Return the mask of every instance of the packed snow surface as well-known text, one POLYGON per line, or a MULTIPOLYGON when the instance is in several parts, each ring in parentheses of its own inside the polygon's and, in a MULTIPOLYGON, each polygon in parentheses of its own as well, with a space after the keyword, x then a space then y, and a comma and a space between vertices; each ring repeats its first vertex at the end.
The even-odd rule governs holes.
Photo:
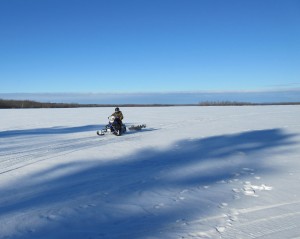
POLYGON ((114 108, 34 109, 22 109, 0 110, 0 238, 41 239, 47 238, 56 239, 140 238, 144 239, 171 238, 300 238, 300 106, 244 106, 242 107, 171 107, 121 108, 124 115, 124 123, 129 127, 136 124, 147 124, 146 128, 139 131, 131 131, 119 137, 113 135, 97 136, 96 131, 107 125, 107 117, 113 112, 114 108))

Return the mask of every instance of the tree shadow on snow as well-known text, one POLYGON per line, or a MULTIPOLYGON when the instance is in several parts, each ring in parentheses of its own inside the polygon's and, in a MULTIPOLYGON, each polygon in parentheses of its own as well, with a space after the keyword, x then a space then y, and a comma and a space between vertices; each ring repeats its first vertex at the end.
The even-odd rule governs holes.
MULTIPOLYGON (((100 124, 96 125, 89 125, 70 127, 61 127, 41 128, 28 129, 16 130, 0 131, 0 138, 10 137, 23 136, 41 135, 45 135, 50 134, 48 135, 55 134, 68 134, 85 132, 94 131, 100 130, 105 128, 105 124, 100 124)), ((130 134, 133 133, 140 132, 142 131, 136 130, 129 130, 126 132, 130 134)), ((152 128, 151 128, 147 128, 142 130, 143 131, 150 131, 157 130, 152 128)))
POLYGON ((91 131, 95 131, 103 128, 105 126, 103 125, 84 125, 86 126, 66 127, 61 127, 41 128, 30 129, 16 130, 12 130, 4 131, 0 132, 0 137, 10 137, 21 136, 36 135, 55 134, 67 134, 84 132, 91 131))
POLYGON ((244 132, 239 134, 217 136, 199 139, 179 141, 170 148, 165 150, 144 149, 137 153, 118 160, 102 162, 86 161, 79 163, 63 164, 43 171, 28 178, 28 185, 10 193, 9 189, 0 190, 2 196, 0 207, 0 218, 4 218, 11 213, 32 213, 39 211, 40 215, 36 220, 41 221, 46 225, 35 228, 32 234, 16 235, 16 238, 142 238, 170 238, 162 233, 178 228, 178 223, 188 219, 200 219, 216 208, 217 204, 227 199, 231 189, 226 196, 223 190, 215 191, 207 189, 203 190, 204 186, 212 188, 217 187, 228 187, 219 183, 235 179, 237 173, 242 172, 245 167, 261 174, 274 173, 278 170, 266 164, 268 150, 276 150, 278 156, 284 146, 293 145, 292 139, 294 135, 288 134, 280 129, 265 130, 244 132), (47 216, 50 212, 53 217, 47 216))

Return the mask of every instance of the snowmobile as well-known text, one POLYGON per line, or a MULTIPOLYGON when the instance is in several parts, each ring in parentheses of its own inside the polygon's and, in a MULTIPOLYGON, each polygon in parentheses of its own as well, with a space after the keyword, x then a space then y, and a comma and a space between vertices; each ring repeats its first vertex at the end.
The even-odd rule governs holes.
MULTIPOLYGON (((126 125, 122 123, 122 125, 120 128, 119 120, 114 116, 110 116, 109 118, 108 116, 109 122, 105 127, 105 128, 99 131, 97 131, 97 135, 101 136, 107 134, 107 133, 111 133, 117 136, 119 136, 123 134, 127 131, 126 125)), ((146 124, 143 124, 139 125, 131 125, 128 129, 128 130, 133 131, 138 131, 144 129, 142 128, 146 128, 146 124)))
POLYGON ((110 116, 109 118, 108 116, 109 122, 105 127, 105 128, 100 131, 97 131, 97 134, 100 135, 104 135, 108 132, 109 132, 117 136, 121 136, 122 134, 126 132, 126 125, 122 123, 121 127, 120 124, 120 120, 114 116, 110 116))

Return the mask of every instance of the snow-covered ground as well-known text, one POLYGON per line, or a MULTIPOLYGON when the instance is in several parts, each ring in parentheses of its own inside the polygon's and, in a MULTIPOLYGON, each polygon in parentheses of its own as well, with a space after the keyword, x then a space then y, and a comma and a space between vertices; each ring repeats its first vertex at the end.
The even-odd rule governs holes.
POLYGON ((300 238, 300 106, 246 106, 244 107, 206 107, 122 108, 127 126, 135 124, 147 124, 147 128, 140 131, 132 131, 120 137, 110 135, 99 137, 95 132, 106 124, 107 118, 112 112, 114 108, 39 109, 0 110, 0 238, 49 238, 53 239, 130 238, 247 238, 300 238))

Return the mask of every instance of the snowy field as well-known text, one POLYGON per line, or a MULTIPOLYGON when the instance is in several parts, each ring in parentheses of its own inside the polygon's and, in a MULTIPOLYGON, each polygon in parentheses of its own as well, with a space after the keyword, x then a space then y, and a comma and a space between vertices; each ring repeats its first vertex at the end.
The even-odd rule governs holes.
POLYGON ((207 107, 121 108, 125 117, 124 122, 128 126, 135 124, 146 124, 147 128, 140 131, 133 131, 119 137, 111 135, 97 136, 96 131, 102 128, 107 122, 107 116, 113 112, 114 108, 41 109, 0 110, 0 238, 33 239, 93 239, 104 238, 108 239, 201 238, 269 238, 300 238, 300 106, 246 106, 244 107, 207 107))

